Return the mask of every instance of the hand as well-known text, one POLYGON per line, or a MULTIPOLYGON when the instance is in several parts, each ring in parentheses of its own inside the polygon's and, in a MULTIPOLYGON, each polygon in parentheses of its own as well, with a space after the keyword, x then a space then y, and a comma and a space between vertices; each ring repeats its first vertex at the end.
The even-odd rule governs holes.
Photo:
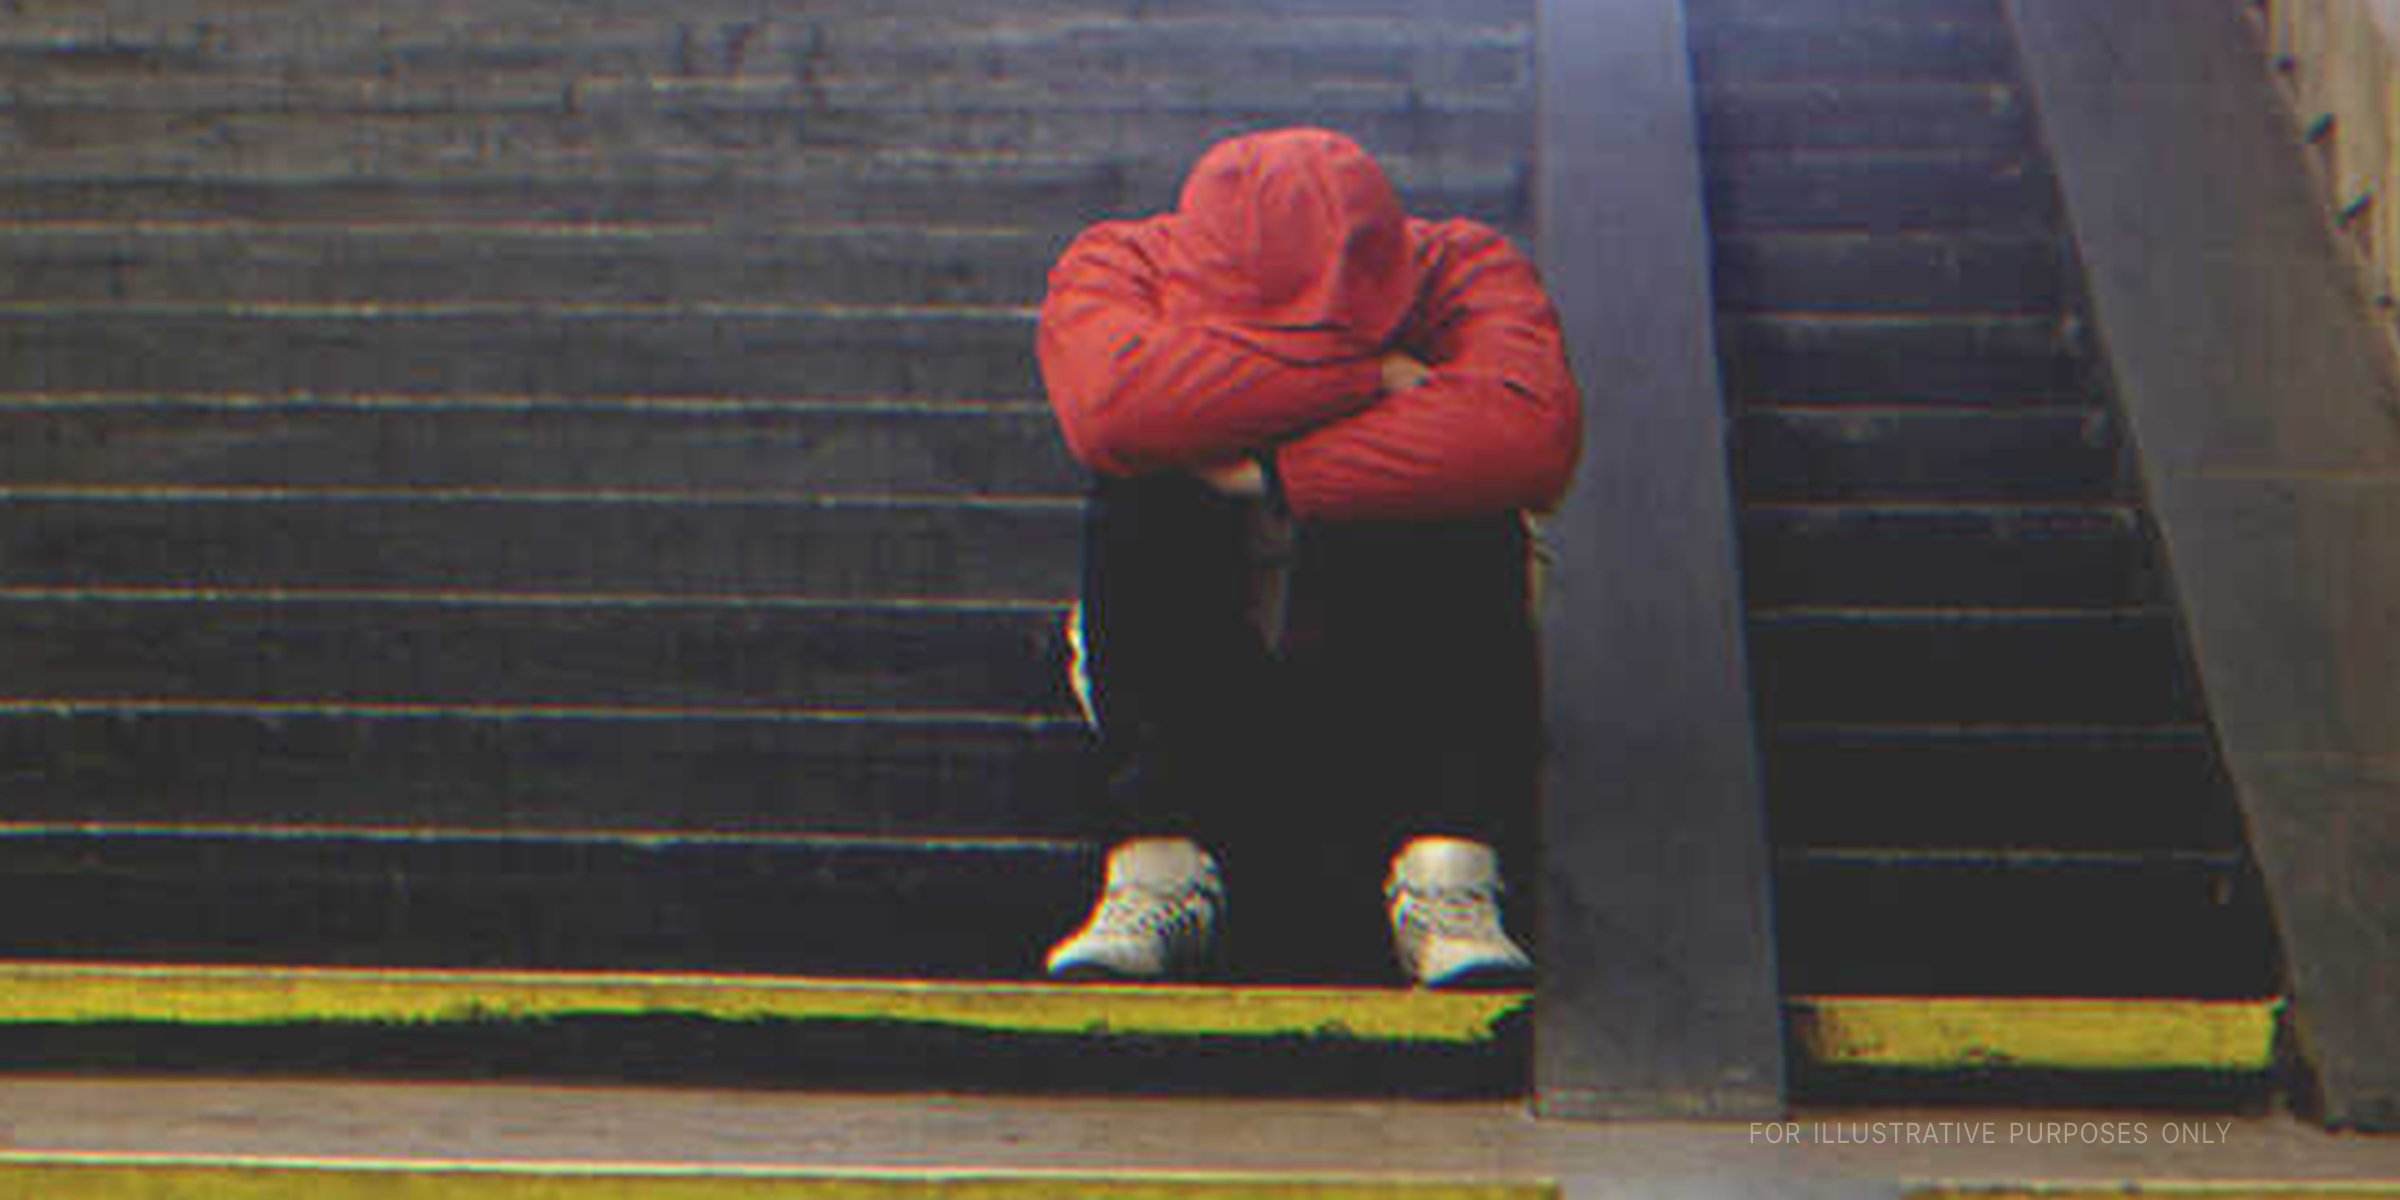
POLYGON ((1205 467, 1192 468, 1192 474, 1221 494, 1238 498, 1258 498, 1265 496, 1265 481, 1263 471, 1254 459, 1240 458, 1205 467))
POLYGON ((1386 354, 1380 361, 1383 387, 1385 394, 1401 392, 1422 385, 1430 379, 1432 370, 1426 363, 1404 352, 1395 351, 1386 354))

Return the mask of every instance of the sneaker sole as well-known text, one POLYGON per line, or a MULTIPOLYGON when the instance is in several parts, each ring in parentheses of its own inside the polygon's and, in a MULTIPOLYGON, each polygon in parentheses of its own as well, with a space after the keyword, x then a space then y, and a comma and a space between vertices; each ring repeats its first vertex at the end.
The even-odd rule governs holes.
POLYGON ((1437 990, 1460 991, 1512 991, 1532 988, 1536 974, 1532 967, 1503 964, 1491 964, 1470 967, 1454 971, 1437 980, 1427 981, 1423 986, 1437 990))

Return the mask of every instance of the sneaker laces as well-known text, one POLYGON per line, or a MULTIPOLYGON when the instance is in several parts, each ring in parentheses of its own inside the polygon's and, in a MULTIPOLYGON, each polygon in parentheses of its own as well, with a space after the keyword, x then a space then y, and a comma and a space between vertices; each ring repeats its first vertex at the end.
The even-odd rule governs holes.
POLYGON ((1107 889, 1089 927, 1093 936, 1118 937, 1183 936, 1201 919, 1198 909, 1189 901, 1209 897, 1205 889, 1164 889, 1129 883, 1107 889))
POLYGON ((1490 886, 1431 886, 1405 884, 1394 887, 1388 898, 1396 907, 1400 919, 1435 936, 1480 938, 1502 936, 1497 919, 1499 888, 1490 886))

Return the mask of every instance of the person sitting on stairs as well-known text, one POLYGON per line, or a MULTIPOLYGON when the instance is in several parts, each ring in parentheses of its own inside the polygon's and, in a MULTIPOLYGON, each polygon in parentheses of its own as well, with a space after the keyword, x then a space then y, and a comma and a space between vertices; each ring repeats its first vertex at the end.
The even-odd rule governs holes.
MULTIPOLYGON (((1398 845, 1378 890, 1402 972, 1427 987, 1522 984, 1533 963, 1503 927, 1500 862, 1527 858, 1540 740, 1527 514, 1556 505, 1578 459, 1581 414, 1554 310, 1529 261, 1495 230, 1472 221, 1411 218, 1378 163, 1351 139, 1322 129, 1281 129, 1237 137, 1210 148, 1191 170, 1172 213, 1088 228, 1052 268, 1037 340, 1044 381, 1068 448, 1095 476, 1086 519, 1083 594, 1068 622, 1076 691, 1099 734, 1098 771, 1125 826, 1091 917, 1047 956, 1052 977, 1145 980, 1187 976, 1212 963, 1231 882, 1245 897, 1295 885, 1375 895, 1380 855, 1398 845)), ((1307 904, 1246 906, 1234 935, 1267 946, 1304 921, 1307 904)))

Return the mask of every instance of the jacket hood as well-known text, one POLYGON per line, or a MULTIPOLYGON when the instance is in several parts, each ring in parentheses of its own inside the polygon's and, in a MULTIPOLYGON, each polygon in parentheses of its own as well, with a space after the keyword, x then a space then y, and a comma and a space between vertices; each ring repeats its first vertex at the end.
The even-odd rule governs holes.
POLYGON ((1414 304, 1420 273, 1411 242, 1408 218, 1381 167, 1356 142, 1327 130, 1299 128, 1261 132, 1218 143, 1200 158, 1184 183, 1177 210, 1164 222, 1169 232, 1162 301, 1169 319, 1212 328, 1286 362, 1315 363, 1373 356, 1382 350, 1414 304))

